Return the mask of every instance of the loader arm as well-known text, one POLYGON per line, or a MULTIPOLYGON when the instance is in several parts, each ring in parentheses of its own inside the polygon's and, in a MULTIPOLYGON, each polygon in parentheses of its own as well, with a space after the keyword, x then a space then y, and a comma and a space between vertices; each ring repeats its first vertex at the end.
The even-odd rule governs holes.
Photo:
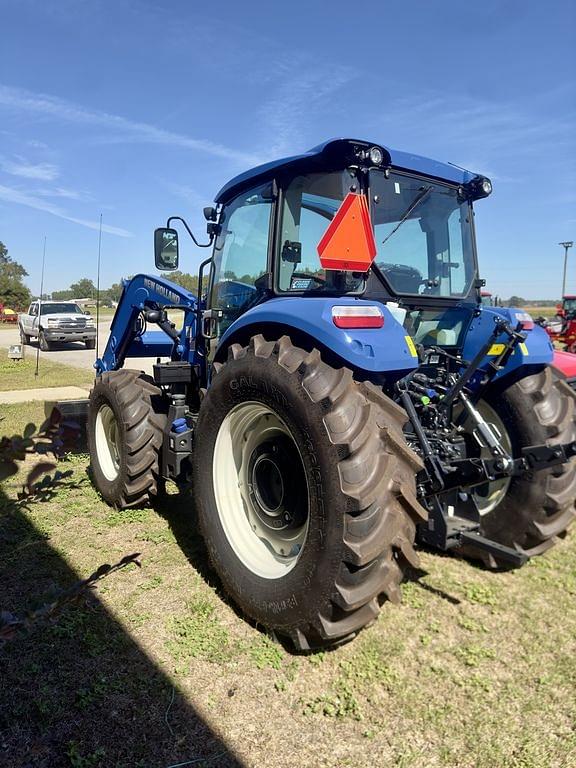
POLYGON ((97 359, 94 365, 98 374, 122 368, 126 357, 168 357, 172 360, 181 361, 196 362, 196 330, 198 303, 196 297, 185 289, 160 277, 139 274, 124 282, 122 295, 112 322, 108 341, 101 357, 97 359), (179 331, 158 311, 167 308, 178 308, 183 310, 184 316, 182 327, 179 331), (146 331, 146 323, 155 323, 162 330, 154 331, 146 331))

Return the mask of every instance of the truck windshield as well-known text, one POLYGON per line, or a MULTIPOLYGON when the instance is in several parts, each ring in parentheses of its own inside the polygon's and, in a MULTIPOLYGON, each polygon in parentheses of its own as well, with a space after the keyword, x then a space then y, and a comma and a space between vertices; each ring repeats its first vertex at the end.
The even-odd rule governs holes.
POLYGON ((359 191, 359 183, 354 170, 345 170, 326 173, 310 174, 294 177, 284 191, 279 250, 277 283, 280 291, 303 292, 356 293, 364 289, 364 276, 349 272, 323 269, 317 251, 318 244, 347 194, 352 191, 359 191))
POLYGON ((472 209, 468 202, 460 202, 456 188, 392 172, 387 178, 383 171, 370 171, 371 210, 377 248, 376 266, 396 294, 460 297, 467 294, 475 275, 471 222, 472 209))
POLYGON ((75 314, 83 314, 82 309, 78 305, 70 303, 41 303, 41 314, 56 314, 60 313, 75 314))

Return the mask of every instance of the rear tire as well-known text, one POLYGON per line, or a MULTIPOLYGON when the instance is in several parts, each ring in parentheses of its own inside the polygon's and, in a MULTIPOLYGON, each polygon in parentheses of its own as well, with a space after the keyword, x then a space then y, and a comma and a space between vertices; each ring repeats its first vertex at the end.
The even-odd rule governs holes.
POLYGON ((24 332, 21 326, 19 327, 21 343, 23 345, 29 345, 31 340, 31 337, 25 333, 24 332))
POLYGON ((134 370, 121 370, 102 373, 90 394, 87 430, 92 472, 95 486, 105 500, 118 509, 147 505, 149 497, 157 495, 160 469, 159 457, 166 421, 165 406, 161 391, 149 376, 134 370))
POLYGON ((405 442, 402 430, 408 415, 371 383, 357 383, 348 368, 334 369, 322 361, 318 351, 307 352, 292 345, 288 337, 268 342, 260 335, 253 338, 247 348, 232 344, 226 365, 214 364, 215 377, 201 405, 195 436, 193 487, 200 526, 214 567, 231 597, 250 618, 290 639, 300 651, 342 643, 376 618, 384 598, 399 603, 399 587, 407 564, 419 564, 413 546, 416 525, 426 515, 416 499, 415 478, 423 463, 405 442), (267 470, 258 476, 255 466, 268 461, 267 470))
MULTIPOLYGON (((576 515, 576 458, 567 463, 550 469, 511 478, 507 490, 499 504, 481 516, 480 534, 498 542, 525 552, 530 556, 541 554, 553 546, 564 533, 576 515)), ((575 404, 576 394, 555 370, 547 368, 540 373, 524 378, 504 390, 487 396, 485 401, 496 413, 507 431, 514 457, 520 457, 522 447, 539 444, 555 445, 576 440, 575 404)), ((467 547, 461 552, 483 560, 488 567, 496 568, 507 564, 486 553, 467 547)))
POLYGON ((38 343, 40 350, 45 352, 51 350, 52 346, 51 342, 48 341, 45 336, 44 331, 40 329, 38 337, 38 343))

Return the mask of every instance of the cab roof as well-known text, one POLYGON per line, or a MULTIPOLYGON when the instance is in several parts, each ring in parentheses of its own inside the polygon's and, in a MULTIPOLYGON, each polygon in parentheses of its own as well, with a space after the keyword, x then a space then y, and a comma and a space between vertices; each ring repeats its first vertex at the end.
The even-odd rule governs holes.
POLYGON ((437 161, 418 155, 391 149, 379 144, 368 142, 364 140, 336 138, 328 140, 302 154, 269 162, 239 174, 223 186, 215 197, 215 203, 224 204, 243 191, 251 188, 257 184, 264 183, 281 174, 307 173, 348 167, 350 164, 367 163, 359 158, 374 146, 381 150, 384 158, 382 166, 409 172, 454 184, 464 184, 478 177, 478 175, 454 165, 437 161))

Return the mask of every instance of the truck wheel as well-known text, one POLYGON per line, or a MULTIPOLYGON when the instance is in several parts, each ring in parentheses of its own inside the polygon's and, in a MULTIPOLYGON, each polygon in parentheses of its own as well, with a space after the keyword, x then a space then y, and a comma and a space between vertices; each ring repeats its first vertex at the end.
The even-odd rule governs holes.
POLYGON ((292 345, 288 337, 268 342, 258 334, 246 348, 232 344, 226 365, 214 364, 214 379, 201 405, 195 436, 193 486, 199 522, 213 565, 229 594, 250 618, 288 638, 302 651, 347 641, 377 616, 384 597, 398 603, 405 565, 419 563, 413 548, 415 525, 426 515, 415 498, 415 474, 423 467, 420 459, 408 446, 401 431, 408 415, 372 384, 355 382, 350 369, 335 369, 323 362, 317 349, 309 353, 292 345))
POLYGON ((118 509, 145 505, 149 500, 149 496, 157 494, 159 471, 159 454, 162 443, 166 417, 162 393, 150 377, 136 370, 120 370, 101 374, 90 394, 87 432, 94 484, 104 499, 118 509))
POLYGON ((24 345, 29 345, 31 340, 31 337, 25 333, 24 332, 21 326, 19 328, 20 332, 20 336, 21 344, 24 345))
POLYGON ((95 349, 96 345, 96 340, 94 339, 87 339, 85 342, 85 347, 90 350, 95 349))
MULTIPOLYGON (((480 533, 498 542, 525 552, 531 556, 541 554, 551 547, 566 530, 576 515, 576 459, 566 464, 521 476, 495 481, 479 487, 473 494, 481 515, 480 533)), ((576 440, 575 406, 576 394, 553 369, 547 368, 538 374, 526 377, 501 392, 494 392, 477 405, 486 420, 495 424, 502 436, 503 443, 515 458, 520 456, 522 447, 545 443, 552 445, 576 440)), ((483 560, 487 566, 495 568, 506 565, 486 553, 467 547, 463 553, 483 560)))
POLYGON ((38 337, 38 344, 41 351, 50 351, 53 345, 46 338, 43 330, 40 329, 38 337))

